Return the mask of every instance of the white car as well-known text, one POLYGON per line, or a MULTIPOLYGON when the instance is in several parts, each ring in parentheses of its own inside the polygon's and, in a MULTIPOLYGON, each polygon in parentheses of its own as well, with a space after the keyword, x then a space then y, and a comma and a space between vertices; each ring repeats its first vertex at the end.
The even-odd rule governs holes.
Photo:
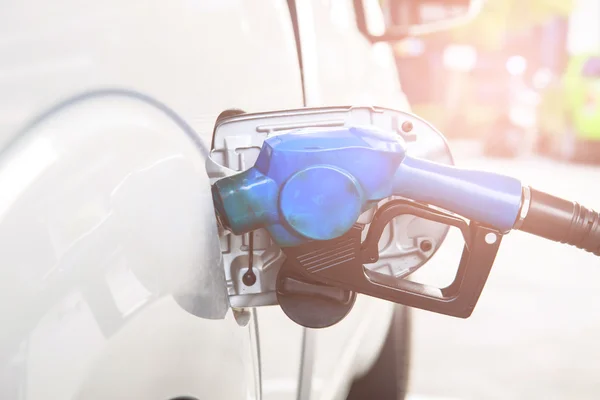
POLYGON ((326 0, 286 1, 282 0, 62 1, 8 0, 1 6, 0 23, 0 400, 122 399, 167 400, 178 399, 345 399, 355 379, 365 376, 349 396, 401 397, 406 387, 408 340, 407 310, 375 298, 359 297, 351 314, 333 327, 312 331, 294 323, 276 306, 240 309, 230 308, 218 231, 205 165, 217 116, 224 110, 241 109, 247 112, 328 105, 373 104, 401 110, 409 109, 398 80, 394 58, 388 43, 374 40, 357 23, 357 14, 370 30, 385 27, 384 15, 377 1, 326 0))

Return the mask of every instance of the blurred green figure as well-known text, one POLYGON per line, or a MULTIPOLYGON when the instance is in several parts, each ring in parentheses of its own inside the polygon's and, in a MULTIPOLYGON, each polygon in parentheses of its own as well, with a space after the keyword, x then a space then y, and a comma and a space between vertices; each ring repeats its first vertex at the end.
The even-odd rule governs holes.
POLYGON ((594 154, 600 150, 600 54, 583 54, 570 57, 566 70, 562 76, 543 90, 538 110, 538 127, 539 135, 537 145, 540 152, 552 155, 565 160, 594 159, 600 159, 594 154))

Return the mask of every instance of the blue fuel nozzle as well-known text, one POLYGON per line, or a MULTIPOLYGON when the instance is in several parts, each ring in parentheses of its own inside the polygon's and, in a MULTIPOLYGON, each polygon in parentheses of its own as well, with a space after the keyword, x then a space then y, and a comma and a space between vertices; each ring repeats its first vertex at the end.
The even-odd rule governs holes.
POLYGON ((374 206, 378 201, 393 196, 400 196, 439 207, 503 231, 511 230, 516 220, 521 206, 522 185, 518 180, 493 173, 467 170, 410 157, 406 153, 406 147, 402 137, 370 127, 344 127, 303 129, 269 138, 265 141, 255 165, 247 171, 217 181, 212 188, 217 213, 222 223, 235 234, 242 234, 264 227, 281 247, 296 246, 311 240, 329 240, 344 235, 358 219, 361 213, 374 206))

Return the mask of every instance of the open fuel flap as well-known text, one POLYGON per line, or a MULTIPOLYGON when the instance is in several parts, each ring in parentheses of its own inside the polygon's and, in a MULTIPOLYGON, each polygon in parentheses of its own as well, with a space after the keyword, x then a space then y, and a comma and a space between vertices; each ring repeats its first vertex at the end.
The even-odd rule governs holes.
MULTIPOLYGON (((326 108, 310 108, 250 114, 238 112, 219 118, 215 125, 211 153, 207 168, 212 183, 222 178, 247 170, 255 164, 265 139, 299 129, 316 128, 332 128, 348 126, 364 126, 375 127, 399 136, 406 144, 407 154, 423 159, 445 164, 453 164, 452 156, 444 137, 428 123, 411 114, 378 107, 330 107, 326 108)), ((240 236, 221 229, 221 244, 230 303, 233 308, 241 308, 280 304, 288 315, 297 322, 309 327, 325 327, 337 322, 351 309, 356 292, 320 283, 288 269, 281 270, 289 256, 277 245, 265 229, 258 229, 240 236)), ((376 245, 378 252, 377 260, 363 265, 371 281, 384 283, 406 277, 430 259, 442 243, 449 228, 444 224, 414 215, 406 210, 383 225, 376 245)), ((393 197, 384 200, 360 215, 353 232, 365 239, 376 214, 386 203, 401 198, 393 197)))

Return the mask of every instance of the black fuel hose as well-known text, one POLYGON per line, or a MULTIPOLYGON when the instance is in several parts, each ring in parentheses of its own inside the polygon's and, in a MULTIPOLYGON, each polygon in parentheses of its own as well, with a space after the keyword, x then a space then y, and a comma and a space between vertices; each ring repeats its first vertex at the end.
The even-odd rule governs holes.
POLYGON ((546 193, 529 188, 524 188, 521 215, 514 228, 561 243, 566 243, 600 256, 600 214, 575 202, 556 197, 546 193))

